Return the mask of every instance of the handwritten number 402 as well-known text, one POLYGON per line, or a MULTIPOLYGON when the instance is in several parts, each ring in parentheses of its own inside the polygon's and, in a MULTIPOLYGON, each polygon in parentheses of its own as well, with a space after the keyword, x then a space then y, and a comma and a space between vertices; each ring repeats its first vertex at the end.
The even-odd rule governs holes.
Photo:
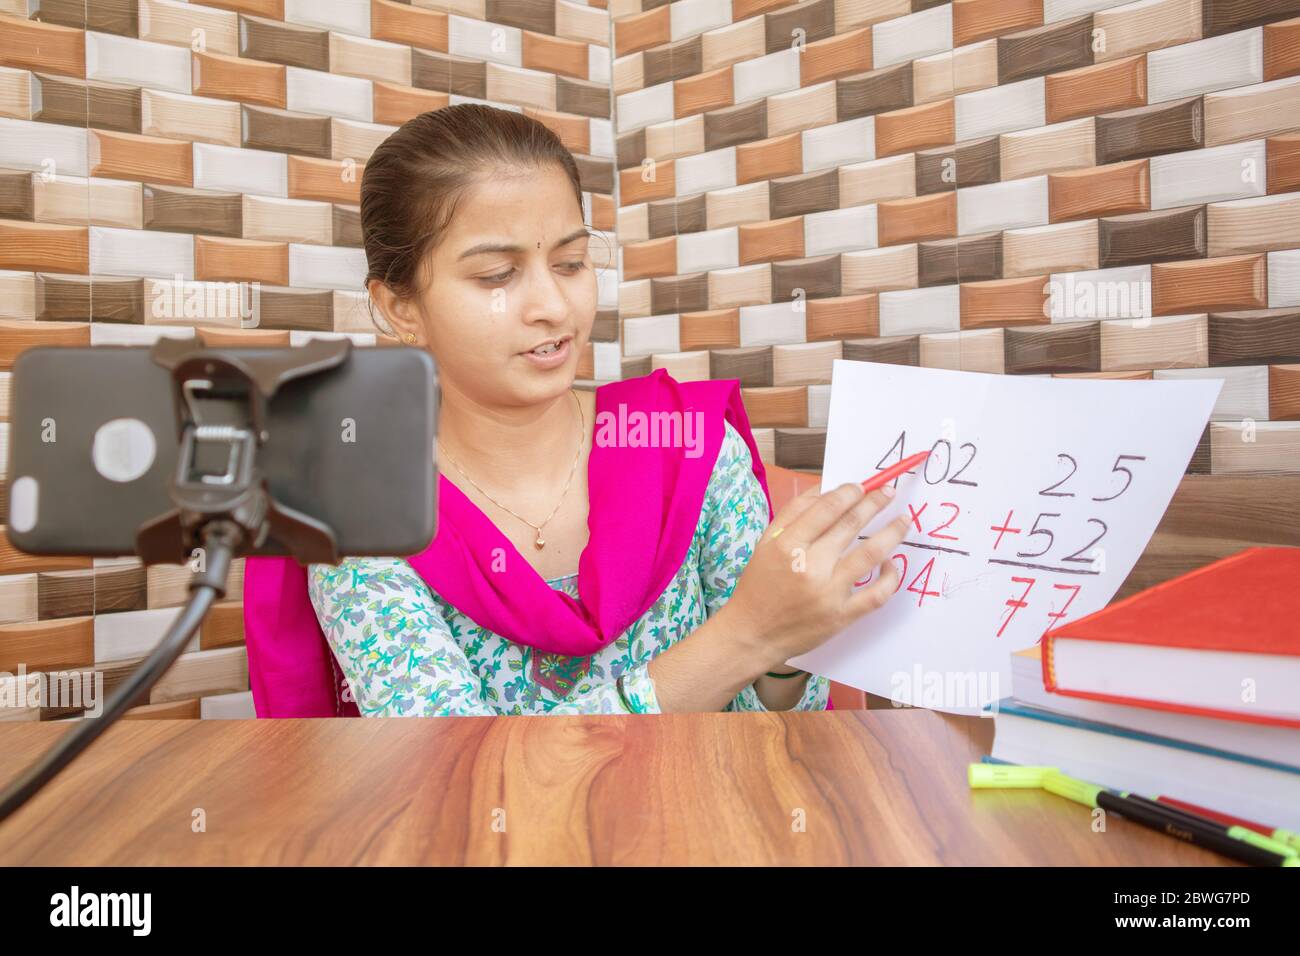
MULTIPOLYGON (((958 446, 958 453, 968 453, 956 471, 952 470, 954 462, 954 454, 951 442, 946 439, 939 439, 932 445, 929 456, 922 467, 922 475, 927 484, 935 485, 946 481, 950 484, 974 487, 979 487, 977 482, 959 477, 971 466, 977 454, 977 447, 972 443, 963 443, 958 446), (944 454, 940 456, 939 451, 941 445, 944 449, 944 454), (939 474, 939 464, 943 465, 942 474, 939 474)), ((903 460, 906 456, 906 432, 903 431, 876 465, 877 470, 883 470, 890 465, 903 460), (887 464, 887 460, 894 459, 887 464)), ((895 478, 891 486, 896 488, 899 480, 895 478)))
MULTIPOLYGON (((1111 474, 1124 473, 1124 486, 1112 495, 1090 498, 1095 502, 1104 502, 1113 500, 1121 496, 1131 486, 1133 479, 1133 472, 1123 465, 1123 461, 1146 461, 1145 456, 1129 455, 1120 454, 1111 469, 1111 474)), ((1070 470, 1063 478, 1038 493, 1043 496, 1071 498, 1076 496, 1074 492, 1058 490, 1073 477, 1078 468, 1078 463, 1074 457, 1065 453, 1058 453, 1058 459, 1069 463, 1070 470)))

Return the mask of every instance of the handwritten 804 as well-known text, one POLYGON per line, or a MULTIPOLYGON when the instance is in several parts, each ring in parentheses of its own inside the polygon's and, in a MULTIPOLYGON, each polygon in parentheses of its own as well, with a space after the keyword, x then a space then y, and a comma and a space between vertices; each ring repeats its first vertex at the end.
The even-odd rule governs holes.
MULTIPOLYGON (((1097 576, 1104 570, 1101 543, 1111 526, 1100 516, 1062 521, 1063 511, 1040 510, 1026 529, 1024 520, 1016 521, 1016 508, 1008 507, 1005 519, 986 527, 971 528, 961 505, 942 496, 905 504, 912 529, 899 548, 912 550, 912 560, 903 549, 891 556, 900 573, 898 587, 916 595, 918 608, 944 592, 931 586, 936 570, 947 580, 947 573, 939 563, 972 556, 971 548, 983 546, 985 564, 1058 574, 1097 576), (916 556, 917 550, 933 554, 916 556)), ((1062 451, 1056 456, 1061 476, 1036 493, 1046 507, 1061 506, 1067 498, 1101 507, 1122 497, 1133 485, 1136 469, 1147 457, 1133 454, 1117 454, 1108 471, 1098 467, 1089 481, 1077 476, 1081 465, 1075 456, 1062 451)), ((1000 637, 1019 611, 1046 604, 1046 633, 1064 617, 1081 590, 1081 584, 1053 583, 1035 590, 1041 575, 1020 574, 1009 574, 1007 601, 996 633, 1000 637)), ((926 485, 980 487, 972 467, 980 449, 971 441, 956 446, 945 438, 934 443, 920 473, 926 485)), ((907 436, 904 430, 875 465, 879 472, 907 456, 907 436)), ((860 587, 873 581, 875 572, 856 584, 860 587)))

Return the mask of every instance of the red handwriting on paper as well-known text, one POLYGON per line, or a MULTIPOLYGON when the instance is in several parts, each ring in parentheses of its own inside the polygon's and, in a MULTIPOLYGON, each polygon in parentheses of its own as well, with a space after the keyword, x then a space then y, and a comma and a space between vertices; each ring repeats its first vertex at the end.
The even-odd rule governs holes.
POLYGON ((1060 611, 1050 611, 1047 616, 1051 621, 1044 633, 1043 637, 1065 616, 1071 604, 1078 594, 1081 589, 1081 585, 1075 584, 1064 584, 1057 583, 1052 586, 1057 590, 1064 590, 1070 592, 1069 596, 1060 611))
POLYGON ((931 557, 908 585, 908 591, 919 595, 917 606, 921 607, 926 596, 940 596, 940 592, 928 589, 931 576, 937 557, 931 557), (921 586, 917 588, 918 581, 921 586), (924 581, 921 580, 924 575, 924 581))
POLYGON ((1026 586, 1019 599, 1008 599, 1005 603, 1009 610, 1006 614, 1001 626, 996 633, 1000 638, 1009 624, 1019 610, 1028 606, 1027 598, 1036 581, 1034 578, 1018 577, 1012 576, 1011 581, 1017 583, 1024 583, 1026 586))
POLYGON ((1021 534, 1022 528, 1014 528, 1010 526, 1014 511, 1010 509, 1002 526, 991 526, 990 530, 999 532, 992 549, 996 551, 1003 537, 1007 533, 1021 534))

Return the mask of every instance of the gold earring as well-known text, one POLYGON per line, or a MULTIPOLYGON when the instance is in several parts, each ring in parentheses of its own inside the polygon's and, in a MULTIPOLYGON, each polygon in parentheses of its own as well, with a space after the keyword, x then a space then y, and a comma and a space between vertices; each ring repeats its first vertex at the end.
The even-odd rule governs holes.
POLYGON ((406 333, 406 339, 407 343, 411 344, 415 344, 416 340, 416 337, 414 333, 406 333))

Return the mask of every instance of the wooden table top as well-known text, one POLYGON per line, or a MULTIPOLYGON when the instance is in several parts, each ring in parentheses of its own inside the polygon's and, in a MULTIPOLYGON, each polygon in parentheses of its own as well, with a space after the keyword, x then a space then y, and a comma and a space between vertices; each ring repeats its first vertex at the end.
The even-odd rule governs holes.
MULTIPOLYGON (((1089 809, 1039 791, 969 791, 965 766, 989 751, 993 722, 916 710, 630 716, 271 720, 131 720, 118 722, 36 797, 0 826, 0 865, 671 864, 854 864, 1211 865, 1230 861, 1110 816, 1104 833, 1093 833, 1089 809), (193 832, 197 809, 203 812, 205 832, 193 832)), ((9 781, 69 727, 58 723, 0 723, 0 780, 9 781)))

